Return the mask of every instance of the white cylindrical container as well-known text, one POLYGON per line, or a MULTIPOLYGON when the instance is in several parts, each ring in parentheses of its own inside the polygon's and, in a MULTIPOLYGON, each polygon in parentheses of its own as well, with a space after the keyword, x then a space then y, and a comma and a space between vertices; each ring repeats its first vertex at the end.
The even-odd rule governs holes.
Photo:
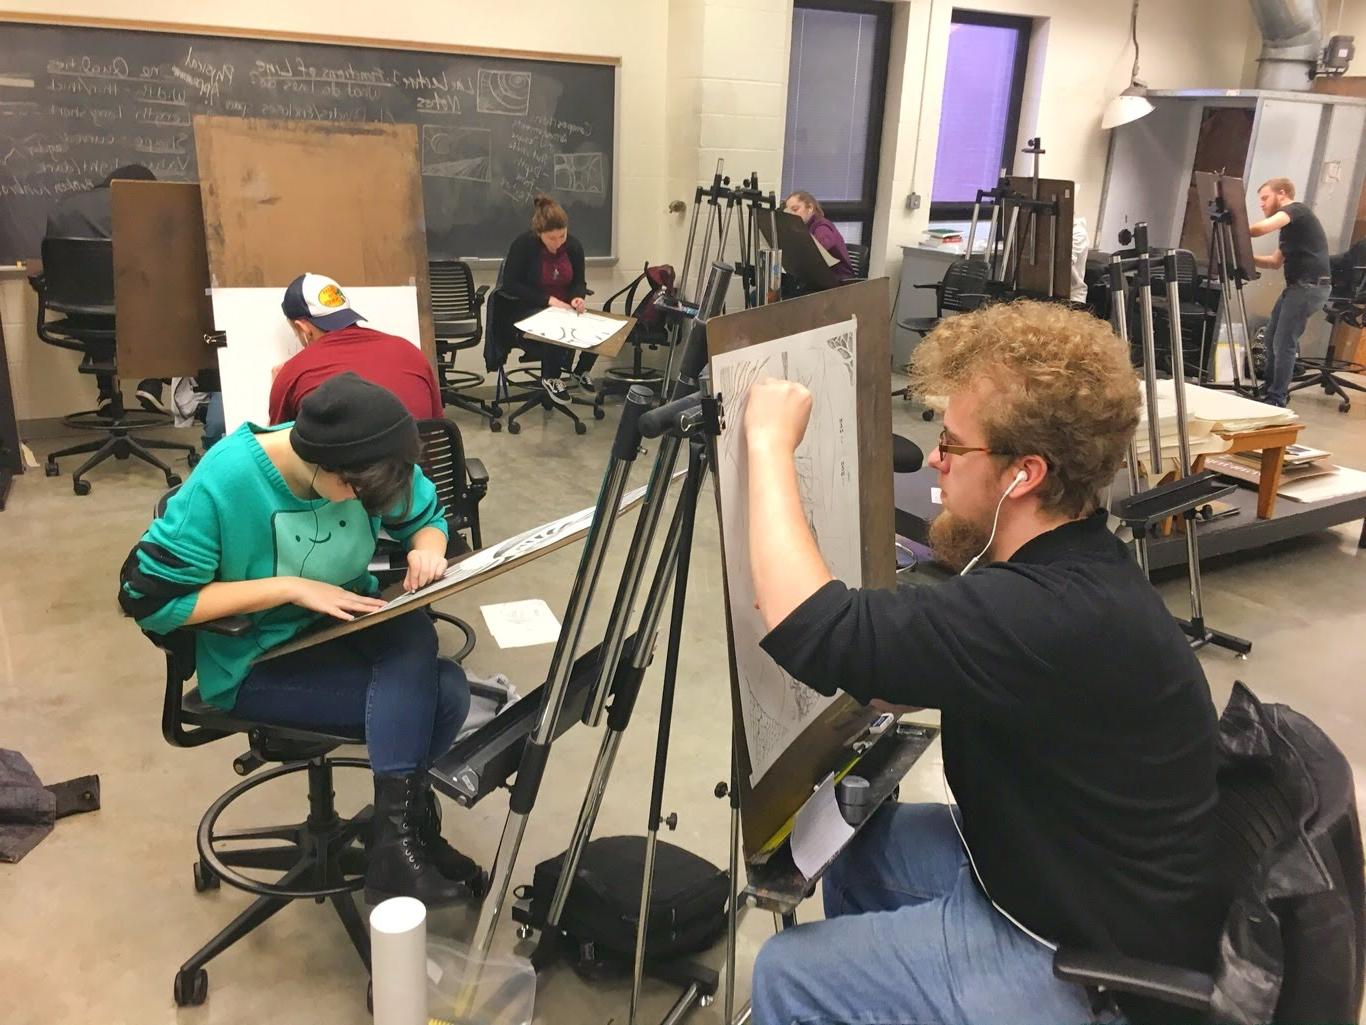
POLYGON ((427 1025, 426 934, 426 908, 419 900, 409 897, 398 897, 385 900, 374 908, 370 916, 371 954, 374 1025, 427 1025))

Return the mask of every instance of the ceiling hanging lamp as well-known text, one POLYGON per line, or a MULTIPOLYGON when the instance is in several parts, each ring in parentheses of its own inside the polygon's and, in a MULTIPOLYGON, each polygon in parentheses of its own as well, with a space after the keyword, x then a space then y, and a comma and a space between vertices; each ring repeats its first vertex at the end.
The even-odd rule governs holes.
POLYGON ((1101 126, 1103 130, 1111 129, 1140 119, 1153 111, 1154 105, 1146 98, 1147 86, 1138 78, 1139 60, 1139 46, 1137 36, 1137 24, 1139 0, 1133 0, 1131 15, 1131 40, 1134 51, 1134 57, 1129 86, 1108 103, 1102 115, 1101 126))

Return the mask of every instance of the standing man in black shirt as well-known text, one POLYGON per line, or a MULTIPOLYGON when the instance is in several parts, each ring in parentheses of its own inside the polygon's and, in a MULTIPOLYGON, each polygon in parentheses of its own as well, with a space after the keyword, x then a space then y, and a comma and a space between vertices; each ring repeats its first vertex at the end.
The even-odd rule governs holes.
POLYGON ((842 690, 863 702, 940 708, 946 784, 958 804, 885 805, 824 877, 825 920, 779 933, 762 948, 753 971, 753 1007, 758 1025, 823 1022, 1072 1024, 1115 1018, 1113 1009, 1097 1012, 1085 990, 1052 977, 1052 947, 1063 942, 1206 970, 1213 960, 1223 904, 1210 877, 1216 717, 1205 678, 1181 630, 1108 525, 1099 499, 1120 467, 1138 415, 1138 392, 1126 349, 1100 320, 1059 306, 1019 301, 947 319, 917 348, 912 369, 915 391, 948 398, 940 444, 928 461, 940 474, 943 510, 930 529, 936 555, 965 573, 939 586, 890 591, 850 588, 831 578, 805 520, 798 492, 793 454, 806 429, 811 395, 799 384, 768 379, 753 387, 743 417, 749 461, 749 541, 757 605, 770 630, 763 648, 799 681, 826 695, 842 690))
POLYGON ((1258 200, 1265 219, 1250 225, 1250 234, 1255 238, 1280 230, 1279 247, 1273 254, 1253 256, 1256 267, 1267 269, 1284 269, 1286 287, 1274 305, 1266 330, 1267 356, 1265 401, 1278 406, 1286 407, 1300 339, 1311 315, 1322 308, 1328 297, 1331 283, 1327 240, 1321 223, 1308 205, 1295 201, 1295 185, 1287 178, 1276 176, 1259 187, 1258 200))

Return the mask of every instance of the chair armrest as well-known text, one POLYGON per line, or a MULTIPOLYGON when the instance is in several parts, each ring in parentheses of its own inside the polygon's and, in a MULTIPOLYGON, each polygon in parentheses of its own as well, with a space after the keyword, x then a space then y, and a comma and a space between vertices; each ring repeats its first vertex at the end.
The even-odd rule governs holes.
POLYGON ((487 469, 479 458, 466 458, 466 471, 471 485, 480 485, 487 486, 489 479, 489 474, 487 469))
POLYGON ((915 284, 912 287, 916 289, 938 289, 942 282, 934 282, 932 283, 915 284))
POLYGON ((1053 964, 1054 976, 1060 980, 1084 986, 1101 986, 1110 991, 1130 994, 1208 1012, 1214 985, 1212 977, 1203 973, 1114 954, 1061 947, 1055 954, 1053 964))
POLYGON ((221 636, 234 637, 246 636, 252 629, 252 622, 244 615, 231 615, 181 628, 191 631, 213 633, 221 636))
POLYGON ((477 299, 482 301, 490 289, 489 285, 485 284, 477 287, 475 292, 477 299))

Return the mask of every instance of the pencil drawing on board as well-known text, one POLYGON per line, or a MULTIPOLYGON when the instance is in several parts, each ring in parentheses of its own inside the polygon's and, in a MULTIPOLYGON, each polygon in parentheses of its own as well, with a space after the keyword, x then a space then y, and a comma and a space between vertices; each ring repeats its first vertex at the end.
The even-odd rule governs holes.
POLYGON ((856 320, 852 320, 712 356, 712 382, 724 405, 726 422, 718 443, 717 483, 720 493, 727 573, 727 597, 730 609, 742 715, 751 770, 750 785, 756 785, 800 734, 832 701, 791 677, 759 648, 765 629, 755 603, 749 568, 747 462, 742 423, 750 389, 760 379, 771 376, 803 383, 812 393, 813 403, 809 427, 795 455, 799 492, 808 523, 833 576, 855 587, 862 583, 855 360, 856 320))

